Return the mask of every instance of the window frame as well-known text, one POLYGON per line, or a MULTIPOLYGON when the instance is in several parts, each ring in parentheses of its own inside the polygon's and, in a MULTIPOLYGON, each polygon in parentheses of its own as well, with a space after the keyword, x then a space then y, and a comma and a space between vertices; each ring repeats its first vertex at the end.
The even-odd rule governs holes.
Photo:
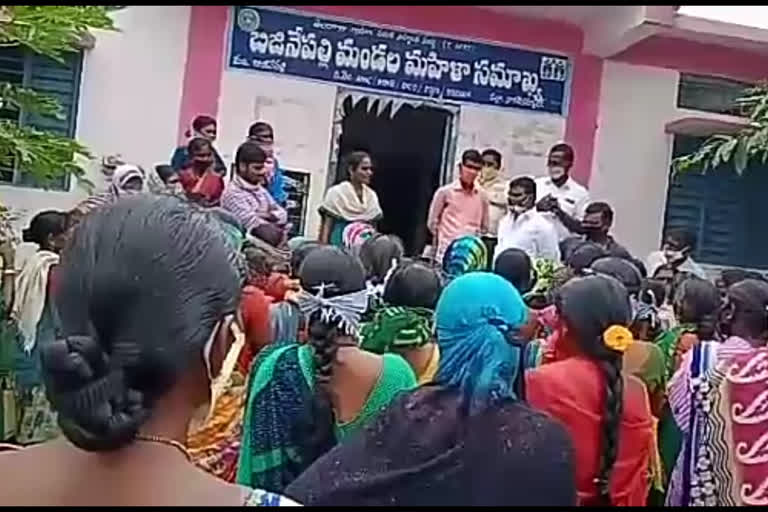
MULTIPOLYGON (((60 135, 75 139, 77 126, 77 118, 79 113, 82 76, 85 54, 83 50, 78 50, 65 55, 74 55, 73 62, 73 71, 71 103, 68 114, 66 132, 60 135)), ((3 173, 12 173, 11 181, 5 180, 0 174, 0 186, 15 187, 37 190, 64 192, 71 192, 72 185, 71 174, 65 175, 63 179, 45 184, 38 184, 24 179, 24 171, 18 167, 18 163, 14 162, 13 168, 2 168, 3 173)), ((22 55, 22 83, 18 86, 48 95, 46 91, 40 91, 30 85, 33 78, 33 61, 35 57, 46 59, 46 57, 35 53, 27 48, 20 48, 22 55)), ((18 121, 19 125, 37 127, 30 119, 31 113, 19 108, 18 121)))
MULTIPOLYGON (((734 97, 742 96, 744 90, 755 85, 754 83, 725 77, 692 73, 680 72, 677 89, 676 106, 678 108, 714 114, 734 116, 737 117, 745 117, 743 110, 732 104, 727 110, 716 110, 713 108, 703 108, 697 105, 683 104, 684 96, 683 92, 687 84, 693 85, 697 82, 702 86, 708 85, 712 88, 718 84, 729 85, 740 88, 741 92, 734 97)), ((724 93, 729 92, 724 90, 724 93)))

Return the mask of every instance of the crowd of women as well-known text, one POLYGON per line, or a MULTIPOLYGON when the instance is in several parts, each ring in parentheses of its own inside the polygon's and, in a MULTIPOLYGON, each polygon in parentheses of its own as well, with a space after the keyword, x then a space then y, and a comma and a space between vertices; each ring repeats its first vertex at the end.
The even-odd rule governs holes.
POLYGON ((82 212, 44 212, 34 217, 23 237, 40 248, 16 277, 4 343, 13 342, 13 377, 20 400, 20 429, 0 458, 0 501, 6 504, 123 505, 131 504, 362 505, 765 505, 768 470, 764 457, 768 308, 768 283, 731 272, 718 284, 680 272, 667 281, 644 279, 629 260, 569 253, 566 264, 545 280, 541 265, 516 248, 503 251, 489 270, 487 247, 479 237, 464 236, 449 244, 441 265, 405 258, 400 240, 355 222, 342 229, 342 248, 307 239, 292 239, 284 253, 258 244, 233 214, 166 195, 121 197, 131 179, 116 180, 113 199, 82 212))
POLYGON ((194 125, 195 136, 151 177, 135 165, 118 165, 107 192, 93 196, 69 212, 45 211, 34 216, 22 237, 39 248, 17 271, 11 236, 0 245, 3 267, 0 379, 3 395, 0 503, 18 505, 534 505, 671 506, 768 505, 768 462, 764 456, 768 429, 768 282, 754 275, 729 270, 715 285, 680 266, 664 265, 648 279, 633 259, 610 256, 590 243, 563 244, 562 263, 533 260, 520 248, 505 249, 492 259, 484 239, 462 235, 449 243, 440 262, 407 258, 398 237, 375 232, 381 209, 370 191, 371 157, 355 152, 344 163, 349 180, 330 188, 323 205, 320 237, 285 240, 287 228, 269 124, 256 123, 236 154, 232 181, 224 187, 224 165, 212 146, 216 124, 204 119, 194 125))

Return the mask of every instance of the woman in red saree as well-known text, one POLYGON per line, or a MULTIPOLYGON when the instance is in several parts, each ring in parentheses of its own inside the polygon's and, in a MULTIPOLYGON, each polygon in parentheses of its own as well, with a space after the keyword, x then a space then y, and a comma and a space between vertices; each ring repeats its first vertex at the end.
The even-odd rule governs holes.
POLYGON ((179 180, 189 200, 203 206, 210 207, 218 206, 224 187, 223 177, 215 169, 214 150, 209 140, 201 138, 193 138, 188 145, 189 162, 179 171, 179 180))
POLYGON ((632 334, 627 328, 631 320, 631 307, 627 291, 617 280, 606 276, 589 276, 574 279, 563 285, 555 301, 558 315, 562 320, 562 330, 557 349, 559 360, 529 371, 526 376, 526 391, 529 404, 557 418, 565 425, 575 442, 577 478, 579 505, 645 506, 649 487, 649 470, 654 444, 654 422, 645 385, 635 377, 622 374, 622 354, 632 342, 632 334))

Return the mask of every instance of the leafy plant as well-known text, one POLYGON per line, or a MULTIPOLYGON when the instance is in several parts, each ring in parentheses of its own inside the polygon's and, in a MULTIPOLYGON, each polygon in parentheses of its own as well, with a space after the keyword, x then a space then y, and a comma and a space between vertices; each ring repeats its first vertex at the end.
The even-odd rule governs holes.
MULTIPOLYGON (((12 6, 0 6, 0 48, 11 47, 25 47, 34 52, 60 62, 67 53, 79 51, 79 43, 89 35, 89 29, 116 30, 105 6, 68 6, 16 5, 12 6)), ((63 176, 72 174, 81 180, 85 173, 83 163, 92 157, 86 147, 71 138, 29 126, 21 126, 13 119, 0 119, 0 166, 11 167, 16 166, 44 186, 63 176)), ((64 117, 61 107, 55 99, 8 82, 0 81, 0 109, 60 119, 64 117)))
POLYGON ((685 172, 696 169, 700 169, 704 172, 715 168, 724 163, 732 162, 737 173, 741 175, 751 160, 760 158, 762 163, 768 162, 768 82, 762 82, 754 87, 746 89, 744 95, 735 101, 737 105, 749 120, 749 124, 733 134, 715 134, 708 138, 694 153, 675 158, 672 163, 673 172, 685 172))

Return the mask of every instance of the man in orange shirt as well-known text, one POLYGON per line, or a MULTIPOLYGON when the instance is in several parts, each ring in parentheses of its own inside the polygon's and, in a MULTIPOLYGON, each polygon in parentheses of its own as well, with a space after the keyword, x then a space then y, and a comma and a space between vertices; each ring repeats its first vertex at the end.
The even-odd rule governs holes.
POLYGON ((474 149, 464 151, 459 167, 459 177, 457 181, 441 187, 436 191, 429 209, 427 225, 435 238, 434 243, 436 247, 436 261, 440 262, 447 247, 454 239, 467 235, 479 235, 487 231, 489 220, 489 204, 486 196, 475 184, 476 179, 483 166, 483 160, 479 152, 474 149))

